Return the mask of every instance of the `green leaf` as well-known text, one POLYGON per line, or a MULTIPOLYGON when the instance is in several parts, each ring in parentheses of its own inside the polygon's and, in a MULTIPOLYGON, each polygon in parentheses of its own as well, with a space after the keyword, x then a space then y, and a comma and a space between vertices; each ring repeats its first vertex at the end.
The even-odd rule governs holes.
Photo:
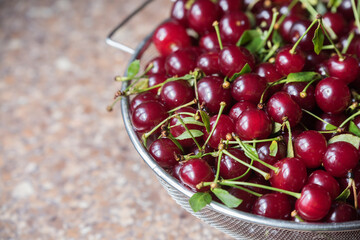
POLYGON ((277 141, 272 141, 271 145, 269 146, 270 152, 270 154, 268 155, 275 157, 278 151, 278 145, 277 141))
MULTIPOLYGON (((189 117, 182 118, 182 120, 184 123, 185 124, 192 124, 202 126, 203 126, 205 125, 201 122, 194 119, 196 118, 192 117, 189 116, 189 117)), ((182 125, 180 121, 176 121, 178 122, 174 125, 170 127, 172 127, 179 126, 177 125, 182 125)))
POLYGON ((242 68, 240 72, 236 73, 234 73, 232 77, 228 80, 231 82, 233 81, 238 77, 244 74, 249 73, 251 72, 251 68, 249 64, 247 63, 246 63, 243 68, 242 68))
POLYGON ((336 142, 343 141, 343 142, 347 142, 351 144, 357 149, 359 148, 360 142, 360 137, 352 135, 353 134, 341 134, 336 136, 335 136, 328 141, 329 144, 336 142))
POLYGON ((261 31, 257 30, 253 29, 255 30, 248 30, 244 31, 240 38, 236 44, 236 46, 242 46, 257 38, 261 38, 262 34, 261 31))
POLYGON ((244 149, 245 147, 244 151, 245 155, 251 159, 254 159, 254 157, 257 158, 259 158, 258 155, 256 148, 249 144, 243 143, 244 149))
POLYGON ((137 75, 140 69, 140 60, 136 60, 132 62, 129 66, 127 70, 127 76, 128 78, 132 78, 136 76, 136 73, 137 75))
POLYGON ((349 197, 351 193, 350 189, 346 188, 343 192, 338 195, 340 196, 337 196, 335 200, 338 201, 344 201, 349 197))
POLYGON ((200 211, 202 209, 208 204, 212 201, 212 197, 211 197, 210 193, 206 192, 200 192, 193 194, 193 196, 189 199, 189 203, 193 211, 196 212, 200 211))
POLYGON ((277 31, 273 31, 272 36, 272 41, 274 45, 279 44, 281 44, 283 40, 279 32, 277 31))
POLYGON ((259 51, 262 47, 262 43, 263 39, 260 37, 256 38, 254 38, 250 43, 245 46, 245 48, 251 52, 251 53, 255 53, 259 51))
POLYGON ((204 111, 200 110, 200 114, 202 119, 202 121, 204 124, 207 132, 210 133, 211 129, 210 128, 210 118, 208 114, 204 111))
POLYGON ((309 82, 317 79, 321 79, 321 77, 319 73, 313 72, 300 72, 296 73, 290 73, 285 80, 287 82, 285 83, 296 82, 309 82))
POLYGON ((219 188, 215 188, 211 190, 227 207, 231 208, 235 208, 239 206, 242 202, 242 200, 232 195, 227 191, 223 189, 219 188))
POLYGON ((354 133, 352 134, 356 134, 355 135, 360 137, 360 130, 357 126, 352 120, 349 125, 349 132, 354 133))
POLYGON ((274 121, 273 133, 276 133, 280 131, 282 127, 282 124, 275 122, 274 121))
POLYGON ((320 21, 318 25, 318 26, 315 31, 314 36, 312 40, 312 41, 314 45, 314 51, 318 56, 321 51, 323 46, 324 40, 324 34, 322 29, 321 26, 320 21))
POLYGON ((194 138, 202 136, 204 133, 202 131, 194 129, 190 129, 189 131, 186 131, 182 133, 182 134, 175 138, 177 140, 191 139, 192 138, 191 136, 192 135, 194 138), (190 135, 190 131, 191 133, 191 135, 190 135))
POLYGON ((148 88, 148 79, 141 79, 140 81, 136 82, 132 88, 134 92, 137 92, 148 88))
POLYGON ((336 130, 337 128, 337 127, 329 123, 328 122, 325 126, 325 130, 331 131, 332 130, 336 130))
MULTIPOLYGON (((180 149, 183 154, 184 152, 184 150, 182 146, 175 138, 170 132, 167 137, 171 140, 172 140, 175 145, 180 149)), ((162 135, 158 136, 161 137, 161 136, 162 135)))

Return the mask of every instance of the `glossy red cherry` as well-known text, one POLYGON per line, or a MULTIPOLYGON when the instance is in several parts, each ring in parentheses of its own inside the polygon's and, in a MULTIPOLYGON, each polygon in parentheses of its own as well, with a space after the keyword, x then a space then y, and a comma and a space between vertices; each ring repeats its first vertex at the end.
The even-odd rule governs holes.
POLYGON ((303 18, 308 16, 308 13, 306 9, 304 8, 300 2, 296 3, 289 11, 289 5, 291 1, 285 1, 279 8, 279 13, 283 15, 292 16, 298 16, 303 18))
POLYGON ((236 132, 242 140, 264 139, 268 137, 272 132, 272 122, 265 112, 261 110, 255 109, 248 109, 242 113, 239 117, 236 122, 236 132))
MULTIPOLYGON (((152 87, 159 84, 163 83, 168 77, 164 74, 151 74, 153 75, 149 75, 148 83, 148 87, 152 87)), ((159 91, 160 87, 156 87, 158 88, 155 88, 148 91, 151 92, 156 95, 157 93, 158 95, 158 89, 159 91)))
POLYGON ((187 1, 185 0, 177 0, 173 5, 171 11, 171 17, 172 19, 177 21, 178 22, 182 25, 186 27, 188 26, 187 11, 186 5, 187 1))
POLYGON ((242 203, 235 209, 246 212, 251 212, 254 204, 257 198, 256 196, 240 189, 232 187, 228 191, 230 194, 242 200, 242 203))
POLYGON ((347 26, 347 24, 343 16, 339 13, 328 12, 323 15, 323 23, 327 26, 331 28, 338 37, 341 37, 346 30, 347 26))
POLYGON ((219 56, 219 63, 220 69, 223 75, 226 76, 231 77, 235 73, 240 72, 247 62, 250 65, 251 69, 254 69, 255 63, 254 57, 253 56, 247 49, 233 45, 230 46, 225 47, 220 51, 219 56))
MULTIPOLYGON (((353 20, 354 18, 354 16, 352 8, 351 0, 342 0, 337 10, 340 14, 348 20, 353 20)), ((356 5, 356 0, 355 3, 356 5)))
POLYGON ((283 77, 276 69, 275 65, 271 63, 269 63, 265 62, 267 63, 262 63, 257 66, 254 72, 264 79, 269 83, 274 82, 281 79, 283 77))
POLYGON ((320 166, 322 162, 322 158, 327 148, 327 142, 324 136, 316 131, 313 130, 309 130, 302 133, 295 139, 294 146, 295 153, 296 157, 300 158, 305 164, 307 168, 316 168, 320 166))
MULTIPOLYGON (((210 166, 215 167, 216 165, 217 158, 213 157, 210 155, 206 155, 202 157, 210 166)), ((199 152, 199 148, 197 146, 193 146, 189 151, 195 155, 197 155, 199 152)), ((216 151, 210 147, 207 145, 206 144, 204 151, 204 153, 210 153, 216 151)))
POLYGON ((335 78, 329 77, 320 81, 317 85, 315 90, 315 94, 316 102, 320 109, 327 113, 336 114, 340 113, 345 110, 348 106, 350 102, 350 98, 351 98, 349 89, 346 84, 342 81, 335 78))
POLYGON ((252 211, 254 214, 270 218, 276 219, 280 219, 289 220, 292 209, 292 207, 288 197, 284 194, 280 193, 270 193, 264 195, 257 199, 253 207, 252 211))
MULTIPOLYGON (((256 149, 260 160, 261 160, 271 165, 273 165, 280 160, 286 157, 287 149, 286 145, 283 141, 279 141, 281 142, 278 142, 278 150, 275 156, 271 156, 270 153, 270 148, 271 142, 267 142, 259 143, 256 144, 256 149)), ((262 164, 254 160, 253 165, 253 166, 257 168, 266 172, 270 172, 270 169, 262 164)))
POLYGON ((290 97, 290 95, 284 92, 277 92, 270 98, 267 104, 267 111, 269 116, 275 121, 279 123, 283 123, 285 118, 286 119, 288 120, 291 126, 295 126, 296 125, 300 122, 302 115, 302 111, 298 104, 290 97))
POLYGON ((135 108, 132 114, 132 122, 134 127, 136 131, 141 132, 145 132, 149 131, 162 121, 168 117, 168 114, 166 109, 165 106, 158 101, 149 101, 142 103, 135 108))
MULTIPOLYGON (((347 118, 345 114, 341 113, 342 114, 330 114, 324 113, 318 116, 320 117, 320 118, 324 120, 324 121, 333 125, 337 127, 347 118)), ((316 120, 315 129, 315 130, 320 131, 325 131, 326 129, 327 124, 319 120, 316 120)), ((324 137, 328 139, 333 135, 327 133, 322 135, 326 136, 324 137)))
POLYGON ((198 92, 198 96, 200 104, 204 104, 206 108, 211 114, 217 114, 220 108, 220 104, 222 101, 226 103, 225 112, 231 108, 231 104, 232 100, 230 89, 223 88, 224 79, 214 76, 206 76, 199 81, 197 86, 198 92))
MULTIPOLYGON (((265 180, 263 176, 259 176, 259 174, 253 174, 253 175, 249 180, 248 178, 247 182, 252 183, 259 184, 265 186, 270 186, 270 185, 269 181, 265 180)), ((262 188, 249 186, 246 188, 250 189, 255 192, 262 194, 266 194, 271 192, 270 190, 262 188)))
POLYGON ((257 11, 255 15, 256 25, 258 26, 263 30, 269 29, 270 26, 272 21, 273 13, 272 9, 268 8, 262 8, 261 10, 257 11))
POLYGON ((137 106, 138 106, 142 103, 150 101, 157 101, 158 99, 155 94, 154 94, 151 92, 145 92, 137 95, 131 100, 130 107, 130 111, 133 112, 137 106))
MULTIPOLYGON (((246 166, 225 154, 223 154, 220 161, 220 176, 225 179, 232 179, 243 175, 248 169, 246 166)), ((246 156, 242 150, 236 149, 231 149, 227 151, 230 153, 241 160, 249 164, 250 164, 251 160, 247 157, 246 156)), ((241 181, 245 181, 249 178, 251 171, 249 171, 246 175, 239 179, 237 180, 241 181)))
POLYGON ((162 56, 158 56, 149 61, 146 66, 145 68, 146 70, 151 63, 153 66, 148 72, 149 75, 156 74, 166 74, 165 65, 165 60, 166 58, 162 56))
POLYGON ((208 32, 214 29, 212 25, 215 20, 218 20, 219 14, 219 10, 217 5, 211 1, 209 0, 197 0, 192 5, 188 12, 188 18, 189 26, 196 31, 201 34, 208 32))
POLYGON ((197 67, 200 69, 207 75, 217 74, 220 73, 218 59, 218 53, 212 52, 206 52, 208 53, 204 53, 198 57, 197 62, 197 67))
POLYGON ((327 215, 330 209, 331 205, 331 197, 328 191, 327 191, 321 186, 314 184, 307 184, 302 190, 300 198, 296 202, 295 206, 296 210, 300 217, 307 221, 316 221, 320 220, 327 215))
POLYGON ((222 11, 222 15, 231 12, 236 12, 240 11, 243 5, 243 4, 242 0, 219 0, 218 3, 218 4, 220 8, 221 13, 222 11))
POLYGON ((329 212, 325 218, 325 222, 341 222, 354 221, 358 219, 357 213, 356 209, 352 206, 344 202, 336 202, 334 203, 333 203, 329 211, 329 212))
POLYGON ((202 36, 199 41, 199 46, 204 49, 208 51, 216 52, 220 49, 218 39, 216 33, 217 32, 211 32, 202 36))
POLYGON ((303 69, 305 65, 305 58, 301 50, 297 49, 294 53, 290 53, 291 47, 284 47, 277 53, 275 61, 276 70, 285 76, 286 76, 291 73, 301 72, 303 69))
POLYGON ((161 25, 156 29, 152 38, 154 44, 157 49, 161 55, 167 56, 168 55, 172 52, 177 50, 181 48, 188 47, 191 45, 190 37, 188 36, 186 31, 184 27, 177 23, 173 22, 166 22, 161 25))
POLYGON ((302 19, 297 15, 289 15, 291 16, 287 16, 279 27, 279 32, 283 39, 287 42, 291 42, 291 40, 290 31, 295 22, 296 22, 302 19))
POLYGON ((252 73, 248 73, 240 76, 236 78, 234 82, 231 85, 231 94, 234 99, 238 101, 245 100, 245 101, 249 101, 255 104, 259 103, 262 94, 266 88, 267 87, 267 83, 265 79, 256 74, 252 73))
POLYGON ((282 189, 290 191, 296 192, 300 191, 305 184, 307 180, 307 173, 305 164, 301 160, 297 158, 286 158, 277 162, 272 166, 279 168, 279 172, 275 173, 272 169, 270 172, 271 176, 270 180, 271 186, 282 189))
POLYGON ((316 184, 321 186, 325 189, 330 193, 332 199, 335 199, 340 193, 340 186, 337 180, 329 173, 323 170, 317 170, 312 173, 311 174, 308 179, 308 184, 311 183, 316 184))
MULTIPOLYGON (((295 44, 302 35, 306 32, 307 28, 311 25, 311 21, 309 20, 300 20, 296 22, 295 22, 292 27, 290 31, 290 38, 292 43, 295 44)), ((298 46, 304 51, 313 51, 314 46, 312 41, 315 32, 316 26, 313 26, 300 42, 298 46)))
POLYGON ((179 49, 168 56, 165 63, 165 68, 168 74, 172 76, 182 76, 187 74, 191 71, 195 69, 196 65, 196 61, 197 57, 195 53, 190 50, 186 49, 179 49))
MULTIPOLYGON (((226 140, 226 135, 235 132, 235 125, 232 119, 228 116, 224 114, 222 114, 219 119, 218 123, 208 143, 209 146, 215 149, 217 149, 219 144, 222 140, 226 140)), ((216 121, 217 115, 215 115, 210 118, 210 127, 212 131, 212 129, 216 121)), ((208 138, 209 134, 205 129, 203 137, 204 141, 208 138)))
POLYGON ((167 138, 161 138, 156 140, 151 144, 149 148, 149 152, 160 166, 164 168, 169 168, 174 167, 177 163, 176 156, 182 153, 181 152, 181 151, 171 139, 167 138))
MULTIPOLYGON (((323 64, 325 60, 329 58, 329 56, 323 51, 318 54, 317 54, 314 52, 307 52, 306 55, 306 60, 304 68, 304 70, 310 71, 308 70, 316 70, 318 65, 319 65, 323 64)), ((327 68, 323 70, 327 73, 327 68)), ((325 74, 320 74, 323 75, 325 74)))
POLYGON ((207 191, 210 188, 205 188, 197 189, 196 186, 197 185, 202 182, 209 182, 214 180, 214 174, 210 166, 209 165, 205 160, 201 159, 191 159, 183 164, 180 170, 180 178, 183 183, 188 186, 194 191, 199 192, 207 191))
POLYGON ((346 84, 348 84, 352 82, 358 77, 359 73, 359 61, 355 58, 351 56, 345 56, 345 59, 341 59, 336 55, 332 57, 327 61, 327 66, 328 72, 331 77, 337 78, 342 81, 346 84))
POLYGON ((342 177, 346 176, 347 172, 352 169, 355 168, 359 161, 359 157, 358 150, 351 144, 347 142, 336 142, 329 145, 323 157, 323 163, 324 167, 332 176, 337 177, 342 177))
POLYGON ((235 44, 236 44, 239 39, 240 38, 244 31, 250 29, 250 23, 246 14, 239 11, 235 12, 233 12, 225 14, 221 19, 219 25, 219 27, 221 38, 224 43, 235 44))
POLYGON ((254 103, 247 101, 240 101, 235 104, 234 104, 230 110, 229 115, 234 121, 235 122, 236 122, 238 118, 245 110, 252 109, 257 109, 256 105, 254 103))
POLYGON ((188 82, 184 80, 180 80, 176 81, 171 81, 164 84, 161 90, 160 96, 162 101, 164 102, 168 109, 172 109, 182 105, 191 101, 195 98, 193 89, 192 88, 188 82))
POLYGON ((306 92, 306 96, 301 96, 301 92, 304 90, 308 83, 304 82, 294 82, 292 83, 288 83, 283 86, 283 91, 287 92, 296 103, 302 108, 310 111, 314 109, 316 105, 315 94, 315 88, 311 85, 307 88, 306 92))

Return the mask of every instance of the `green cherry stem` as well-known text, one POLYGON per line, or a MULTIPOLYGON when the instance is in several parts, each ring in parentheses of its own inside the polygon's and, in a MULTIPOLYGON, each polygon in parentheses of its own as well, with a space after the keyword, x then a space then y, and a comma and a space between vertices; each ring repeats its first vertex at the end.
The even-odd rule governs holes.
POLYGON ((279 13, 274 7, 273 11, 273 15, 271 24, 268 31, 267 31, 265 36, 261 44, 262 47, 265 46, 267 41, 271 35, 272 31, 273 32, 275 24, 276 24, 276 20, 279 14, 279 13))
POLYGON ((355 34, 354 31, 351 31, 347 39, 346 44, 343 49, 341 53, 343 54, 347 54, 346 53, 351 43, 354 38, 355 34))
POLYGON ((324 26, 321 16, 319 19, 323 32, 331 44, 333 47, 334 45, 334 50, 335 50, 340 59, 344 59, 344 57, 343 56, 334 43, 332 39, 329 35, 327 30, 329 30, 324 26))
POLYGON ((192 105, 198 102, 197 101, 196 99, 195 99, 191 101, 187 103, 186 103, 183 105, 177 107, 168 111, 169 114, 174 112, 184 107, 187 107, 192 105))
MULTIPOLYGON (((280 28, 279 27, 285 19, 288 16, 285 14, 283 14, 276 23, 275 28, 276 29, 280 28)), ((300 1, 298 0, 292 0, 292 1, 288 6, 288 11, 290 14, 290 12, 295 5, 300 1)))
POLYGON ((217 36, 220 49, 221 51, 223 48, 223 46, 220 34, 219 26, 217 25, 219 25, 218 21, 214 21, 213 24, 213 26, 215 29, 217 36))
MULTIPOLYGON (((242 143, 247 144, 251 144, 255 142, 256 143, 270 142, 275 141, 280 141, 283 139, 280 137, 275 137, 273 138, 266 139, 254 140, 246 141, 242 141, 242 143)), ((236 141, 229 141, 229 144, 238 144, 238 142, 236 141)))
POLYGON ((294 157, 294 151, 292 141, 292 136, 290 124, 288 120, 287 121, 286 119, 285 124, 288 130, 288 136, 287 153, 287 157, 292 158, 294 157))
POLYGON ((317 18, 314 20, 313 21, 304 33, 297 41, 289 52, 292 54, 294 54, 296 51, 296 49, 300 42, 307 34, 314 25, 319 22, 319 19, 317 18))
POLYGON ((351 3, 355 19, 356 24, 360 32, 360 26, 359 13, 357 9, 356 10, 355 0, 351 0, 351 3))
POLYGON ((220 169, 221 159, 223 154, 223 150, 219 150, 218 159, 217 165, 217 169, 214 181, 212 182, 217 183, 219 178, 220 173, 220 169))
POLYGON ((210 132, 208 137, 205 142, 202 148, 204 150, 207 144, 212 136, 212 135, 215 130, 221 115, 226 105, 225 101, 220 103, 220 108, 215 122, 210 132))
MULTIPOLYGON (((221 185, 228 186, 240 189, 241 190, 256 196, 256 197, 260 197, 264 194, 261 194, 246 188, 233 184, 229 184, 225 183, 224 185, 224 183, 221 185)), ((228 180, 231 181, 233 180, 228 180)))
POLYGON ((339 128, 340 128, 344 127, 347 123, 357 116, 360 115, 360 110, 357 111, 357 112, 353 114, 340 124, 339 128))
POLYGON ((310 85, 316 81, 317 81, 317 79, 313 79, 315 80, 310 81, 299 94, 301 98, 303 98, 307 97, 307 92, 306 94, 307 89, 311 86, 310 85))
POLYGON ((306 113, 320 121, 321 121, 326 124, 329 125, 333 125, 324 120, 319 117, 311 112, 304 109, 301 110, 306 113))
POLYGON ((201 151, 202 149, 198 142, 195 138, 192 133, 186 125, 179 115, 176 115, 176 117, 179 121, 181 124, 189 134, 192 139, 198 148, 201 153, 201 151))

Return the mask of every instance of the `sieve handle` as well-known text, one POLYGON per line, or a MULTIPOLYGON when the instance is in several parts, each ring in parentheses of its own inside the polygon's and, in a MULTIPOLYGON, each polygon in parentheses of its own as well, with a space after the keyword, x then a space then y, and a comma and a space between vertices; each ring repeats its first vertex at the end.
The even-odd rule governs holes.
POLYGON ((109 33, 106 39, 106 43, 111 46, 121 50, 124 52, 128 53, 133 54, 135 53, 135 49, 132 48, 113 39, 114 34, 125 25, 126 25, 129 20, 130 20, 136 15, 140 12, 150 3, 155 0, 147 0, 144 2, 129 15, 109 33))

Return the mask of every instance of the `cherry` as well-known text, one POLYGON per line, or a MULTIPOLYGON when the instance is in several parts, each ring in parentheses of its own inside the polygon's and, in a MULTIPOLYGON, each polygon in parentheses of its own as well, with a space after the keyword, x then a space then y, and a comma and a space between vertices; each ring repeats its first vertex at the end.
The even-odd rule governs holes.
MULTIPOLYGON (((187 131, 185 128, 179 121, 180 120, 175 117, 170 120, 170 132, 175 138, 187 131)), ((190 147, 194 145, 195 143, 192 138, 188 138, 190 139, 176 140, 184 147, 190 147)), ((196 110, 194 108, 190 107, 184 107, 174 112, 176 113, 180 113, 184 112, 196 114, 196 110)), ((192 130, 197 130, 202 131, 202 126, 201 126, 194 124, 185 124, 187 128, 191 131, 192 130)), ((191 116, 183 114, 180 114, 179 117, 183 119, 191 117, 191 116)), ((200 137, 196 137, 198 138, 194 138, 199 142, 203 139, 200 137)))
POLYGON ((359 69, 359 61, 355 58, 351 56, 347 56, 343 59, 336 55, 327 60, 327 66, 328 72, 331 77, 333 77, 337 78, 342 81, 346 84, 348 84, 354 81, 358 76, 360 70, 359 69))
MULTIPOLYGON (((265 62, 258 65, 254 71, 254 73, 258 74, 261 77, 265 79, 268 83, 272 83, 279 80, 283 77, 276 69, 275 65, 274 64, 265 62)), ((283 84, 278 84, 273 86, 268 89, 268 93, 271 95, 276 92, 281 90, 283 84)))
POLYGON ((275 122, 282 123, 284 122, 284 118, 288 120, 291 126, 293 126, 297 125, 300 121, 302 116, 302 112, 300 107, 299 106, 290 96, 290 95, 284 92, 277 92, 270 98, 267 104, 267 110, 268 114, 275 122))
POLYGON ((177 179, 177 180, 181 181, 180 178, 180 171, 182 164, 178 163, 172 168, 171 175, 177 179))
POLYGON ((278 52, 276 56, 275 63, 277 71, 281 73, 282 75, 286 76, 291 73, 301 72, 303 69, 305 65, 305 58, 301 50, 297 49, 293 54, 291 51, 291 47, 284 47, 278 52))
POLYGON ((194 99, 194 92, 192 88, 188 82, 184 80, 179 80, 175 81, 172 81, 165 83, 162 87, 160 95, 162 101, 164 102, 168 109, 172 109, 182 105, 191 101, 194 99))
POLYGON ((352 206, 346 203, 342 202, 337 202, 333 203, 326 217, 324 218, 325 222, 342 222, 353 221, 358 219, 356 209, 352 206))
POLYGON ((224 79, 214 76, 206 76, 199 81, 197 85, 199 103, 204 104, 207 109, 211 114, 215 114, 219 111, 221 102, 227 103, 224 110, 225 112, 231 108, 232 97, 231 96, 230 89, 223 88, 224 79))
MULTIPOLYGON (((356 55, 358 52, 358 47, 360 43, 360 37, 359 35, 355 35, 348 48, 346 53, 350 55, 356 55)), ((345 36, 341 38, 340 41, 342 48, 346 48, 344 47, 348 45, 348 40, 349 36, 345 36)))
POLYGON ((148 72, 149 75, 156 74, 166 74, 165 65, 165 60, 166 58, 162 56, 158 56, 149 61, 145 68, 146 69, 148 68, 151 63, 153 66, 148 72))
MULTIPOLYGON (((265 178, 264 177, 259 175, 260 174, 255 174, 246 182, 258 184, 265 186, 270 186, 270 185, 269 181, 265 180, 265 178)), ((252 189, 251 190, 260 194, 265 194, 270 193, 270 190, 263 188, 256 187, 252 186, 247 186, 248 189, 252 189)))
POLYGON ((211 32, 202 36, 199 41, 199 46, 204 49, 208 51, 218 51, 220 47, 219 48, 219 43, 217 37, 216 32, 211 32))
POLYGON ((142 103, 150 101, 156 101, 158 100, 156 96, 156 95, 151 92, 144 92, 139 94, 132 99, 130 105, 130 111, 133 112, 137 106, 138 106, 142 103))
POLYGON ((149 131, 162 121, 168 117, 168 115, 166 109, 164 105, 158 101, 148 101, 140 104, 135 108, 131 116, 133 125, 136 131, 141 132, 145 132, 149 131))
POLYGON ((316 221, 320 220, 327 215, 330 209, 331 205, 331 197, 328 191, 327 191, 321 186, 314 184, 310 183, 303 187, 300 198, 296 201, 295 208, 297 212, 301 218, 307 221, 316 221))
POLYGON ((291 38, 290 33, 291 29, 295 22, 297 22, 302 19, 297 15, 290 15, 288 16, 287 16, 279 27, 279 32, 283 39, 287 42, 291 42, 291 38))
POLYGON ((345 110, 348 106, 350 102, 350 98, 351 98, 349 89, 344 82, 332 77, 328 77, 320 81, 317 85, 315 90, 315 94, 316 102, 320 109, 327 113, 336 114, 340 113, 345 110))
MULTIPOLYGON (((148 84, 149 87, 151 87, 159 84, 164 82, 168 77, 164 74, 151 74, 153 75, 149 75, 148 84)), ((156 95, 157 94, 159 89, 161 88, 159 87, 157 88, 152 89, 148 92, 151 92, 156 95)))
POLYGON ((329 145, 323 157, 323 163, 324 167, 332 176, 337 177, 342 177, 346 176, 347 172, 352 169, 358 164, 359 158, 358 150, 351 144, 347 142, 336 142, 329 145))
POLYGON ((228 190, 228 191, 230 194, 242 200, 242 203, 235 209, 246 212, 251 212, 254 204, 257 198, 256 196, 240 189, 233 187, 228 190))
POLYGON ((270 218, 276 219, 280 219, 289 220, 291 214, 292 208, 291 204, 287 195, 280 193, 270 193, 264 195, 257 199, 253 207, 252 211, 254 214, 270 218))
POLYGON ((218 53, 212 52, 206 52, 208 53, 204 53, 198 57, 197 62, 197 67, 203 71, 206 75, 216 74, 220 73, 219 69, 218 58, 218 53))
POLYGON ((219 6, 222 13, 222 15, 231 12, 236 12, 241 10, 243 5, 243 4, 242 0, 219 0, 218 3, 219 6))
POLYGON ((315 88, 311 85, 307 88, 305 97, 301 96, 303 90, 304 90, 308 83, 304 82, 294 82, 292 83, 288 83, 284 85, 283 90, 283 91, 287 92, 296 103, 302 108, 310 111, 315 108, 316 104, 315 95, 315 88))
MULTIPOLYGON (((311 24, 311 20, 300 20, 296 22, 295 22, 292 27, 290 31, 290 38, 292 43, 296 43, 298 40, 306 31, 311 24)), ((313 26, 300 42, 298 46, 304 51, 313 51, 314 46, 312 42, 313 37, 315 32, 316 26, 313 26)))
POLYGON ((249 101, 255 104, 259 103, 261 97, 263 93, 267 86, 267 83, 265 79, 256 74, 252 73, 248 73, 240 76, 235 79, 231 86, 231 94, 234 99, 238 101, 244 100, 249 101))
MULTIPOLYGON (((256 148, 258 155, 259 159, 271 165, 273 165, 278 161, 286 157, 286 151, 287 149, 285 144, 283 141, 279 141, 281 142, 278 142, 278 150, 275 156, 271 156, 270 153, 270 148, 271 142, 267 142, 259 143, 256 144, 256 148)), ((265 166, 257 161, 253 161, 253 166, 257 168, 266 172, 270 172, 270 169, 265 166)))
POLYGON ((341 37, 346 30, 347 26, 347 24, 342 14, 338 13, 328 12, 323 15, 323 20, 324 24, 331 28, 338 37, 341 37))
POLYGON ((197 0, 192 5, 188 12, 188 18, 189 26, 193 29, 200 34, 202 34, 214 29, 212 25, 214 21, 218 19, 219 13, 219 11, 218 6, 211 1, 209 0, 197 0))
POLYGON ((256 21, 256 25, 260 27, 260 28, 264 30, 269 29, 270 26, 272 21, 273 14, 272 9, 266 8, 262 8, 262 9, 256 12, 255 17, 256 21))
POLYGON ((193 51, 186 49, 179 49, 168 56, 166 60, 165 67, 166 70, 169 75, 173 76, 177 75, 178 76, 182 76, 187 74, 191 71, 195 69, 196 65, 196 60, 197 56, 196 55, 193 51))
POLYGON ((234 104, 230 110, 229 115, 234 121, 235 122, 236 122, 238 118, 245 110, 252 109, 257 109, 255 104, 251 103, 253 102, 245 101, 240 101, 235 104, 234 104))
POLYGON ((250 23, 246 14, 238 11, 239 12, 231 12, 226 14, 221 18, 220 22, 219 27, 221 38, 224 43, 235 44, 236 44, 239 39, 245 30, 251 29, 250 28, 250 23))
MULTIPOLYGON (((337 127, 345 120, 346 120, 346 115, 342 113, 340 114, 330 114, 324 113, 319 116, 319 117, 324 120, 324 121, 333 125, 337 127)), ((326 129, 327 124, 319 120, 317 120, 315 126, 315 130, 320 131, 325 131, 326 129)), ((333 135, 332 134, 326 133, 327 134, 322 134, 324 135, 326 139, 331 139, 329 138, 333 135)))
POLYGON ((289 10, 289 2, 291 1, 287 1, 287 3, 283 4, 281 5, 279 9, 279 13, 283 15, 293 16, 304 17, 304 16, 307 17, 308 13, 305 8, 303 8, 301 3, 299 3, 299 2, 294 5, 290 11, 289 10))
POLYGON ((199 192, 203 192, 209 190, 209 187, 204 187, 200 189, 195 188, 199 183, 213 181, 214 179, 214 174, 210 166, 209 165, 205 160, 201 159, 190 159, 189 161, 185 162, 182 166, 180 170, 180 178, 183 183, 188 186, 194 191, 199 192))
MULTIPOLYGON (((354 16, 352 8, 351 0, 342 0, 340 4, 337 9, 337 10, 342 16, 348 20, 353 20, 354 18, 354 16)), ((356 0, 355 3, 356 5, 356 0)))
POLYGON ((296 192, 300 191, 305 184, 307 179, 307 173, 305 164, 301 160, 297 158, 285 158, 275 163, 273 166, 279 168, 279 172, 275 173, 272 169, 270 172, 271 176, 270 181, 272 187, 274 187, 290 191, 296 192))
POLYGON ((185 27, 189 26, 188 25, 187 13, 188 11, 186 7, 187 0, 177 0, 173 5, 171 11, 171 17, 174 21, 175 20, 185 27))
MULTIPOLYGON (((223 154, 220 161, 220 176, 225 179, 232 179, 243 175, 248 169, 248 167, 237 161, 229 156, 225 154, 223 154)), ((238 149, 232 149, 228 150, 228 152, 236 157, 249 164, 250 164, 251 160, 244 154, 244 152, 238 149)), ((240 181, 244 181, 248 179, 250 175, 251 171, 249 171, 246 175, 241 178, 237 179, 240 181)))
POLYGON ((323 170, 317 170, 312 173, 311 174, 308 179, 308 184, 311 183, 316 184, 321 186, 325 189, 330 193, 332 199, 335 199, 340 193, 340 186, 337 180, 327 172, 323 170))
POLYGON ((264 139, 267 138, 272 132, 272 122, 264 111, 256 109, 248 109, 242 113, 239 117, 236 122, 236 132, 242 140, 264 139))
POLYGON ((254 70, 255 62, 253 55, 246 49, 242 47, 238 47, 234 45, 230 45, 230 46, 225 47, 220 51, 219 56, 219 63, 220 69, 223 75, 231 77, 234 73, 240 72, 247 62, 250 66, 252 70, 253 68, 254 70))
MULTIPOLYGON (((204 155, 206 156, 202 156, 202 160, 203 159, 211 166, 215 167, 216 163, 216 158, 211 156, 212 155, 204 155)), ((199 154, 200 151, 198 147, 197 146, 193 146, 190 150, 190 152, 194 154, 195 155, 199 154)), ((210 153, 216 151, 210 147, 207 145, 206 144, 204 151, 204 153, 210 153)))
MULTIPOLYGON (((355 183, 355 185, 356 189, 360 189, 360 166, 359 164, 353 169, 352 170, 352 178, 355 183)), ((341 191, 343 191, 349 185, 350 181, 350 180, 349 176, 345 176, 347 177, 342 177, 338 179, 340 186, 341 191)), ((347 200, 349 202, 353 203, 354 198, 353 191, 350 191, 350 195, 347 200)))
MULTIPOLYGON (((327 54, 323 51, 318 54, 317 54, 314 52, 307 52, 306 55, 306 60, 304 69, 309 70, 315 70, 317 65, 321 64, 323 62, 328 58, 327 54)), ((323 75, 327 75, 325 74, 320 74, 323 75)))
POLYGON ((295 140, 294 144, 294 148, 296 157, 300 158, 305 164, 307 168, 316 168, 320 166, 322 162, 322 158, 327 148, 327 142, 324 136, 316 131, 312 130, 308 130, 310 131, 305 131, 298 136, 295 140))
POLYGON ((164 168, 169 168, 174 167, 177 163, 176 156, 181 154, 180 150, 172 140, 168 138, 161 138, 156 140, 151 144, 149 148, 149 152, 160 166, 164 168))
POLYGON ((157 49, 161 55, 167 56, 168 55, 172 52, 177 50, 181 48, 188 47, 191 45, 190 37, 188 36, 185 28, 179 24, 175 22, 167 22, 162 24, 156 29, 152 38, 154 44, 157 49))
MULTIPOLYGON (((219 144, 222 140, 226 140, 226 135, 235 132, 235 125, 232 119, 228 116, 224 114, 222 114, 219 119, 219 120, 211 137, 208 143, 209 146, 215 149, 217 149, 219 144)), ((212 131, 212 127, 213 128, 217 118, 217 115, 215 115, 210 118, 210 127, 212 131)), ((209 134, 205 129, 203 137, 204 141, 208 138, 209 134)))

